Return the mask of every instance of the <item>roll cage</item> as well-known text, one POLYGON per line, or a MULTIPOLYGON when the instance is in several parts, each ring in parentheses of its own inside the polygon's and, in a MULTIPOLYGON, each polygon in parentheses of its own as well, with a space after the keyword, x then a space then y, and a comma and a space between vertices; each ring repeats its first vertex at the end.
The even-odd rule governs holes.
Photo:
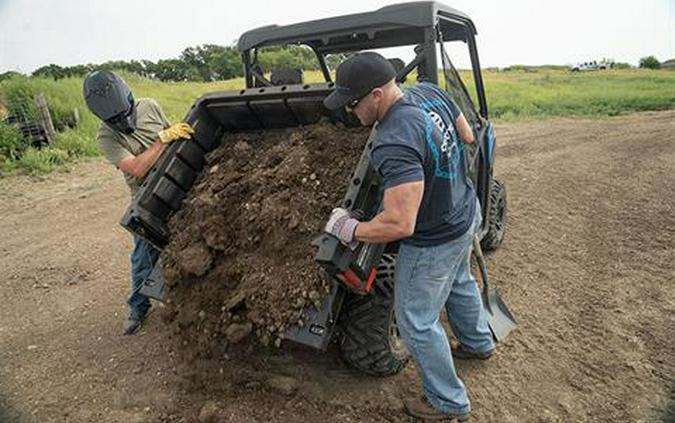
MULTIPOLYGON (((258 52, 265 47, 297 45, 305 46, 313 51, 324 79, 328 83, 332 82, 332 75, 326 60, 327 55, 355 53, 359 51, 402 46, 414 46, 415 57, 399 71, 396 78, 398 82, 406 81, 412 71, 417 70, 418 79, 439 83, 438 64, 446 61, 454 69, 443 49, 443 41, 462 41, 468 45, 480 116, 488 120, 488 110, 475 40, 476 30, 474 24, 466 14, 437 2, 424 1, 406 3, 384 7, 372 12, 347 15, 282 26, 272 24, 245 32, 239 39, 237 47, 241 53, 247 88, 275 85, 264 74, 258 62, 258 52)), ((462 90, 470 98, 460 78, 456 75, 462 90)))

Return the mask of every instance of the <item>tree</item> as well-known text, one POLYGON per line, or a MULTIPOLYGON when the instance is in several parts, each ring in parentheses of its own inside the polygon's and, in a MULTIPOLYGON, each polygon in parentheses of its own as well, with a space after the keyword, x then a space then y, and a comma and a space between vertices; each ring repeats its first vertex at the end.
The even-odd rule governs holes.
POLYGON ((35 70, 32 74, 32 76, 42 77, 47 78, 52 78, 56 80, 63 78, 67 76, 66 69, 58 65, 54 64, 48 64, 50 65, 43 66, 35 70))
POLYGON ((341 63, 351 57, 354 54, 344 53, 333 53, 335 54, 331 54, 327 55, 326 60, 327 65, 329 69, 336 70, 340 63, 341 63))
MULTIPOLYGON (((183 50, 177 59, 160 60, 156 63, 148 60, 110 61, 98 65, 90 64, 65 67, 54 64, 41 67, 33 72, 33 76, 58 79, 70 77, 83 77, 88 73, 96 69, 121 70, 133 73, 149 78, 155 78, 165 81, 209 81, 224 80, 243 76, 243 68, 240 54, 235 45, 225 46, 210 44, 205 44, 200 46, 189 47, 183 50)), ((264 47, 259 53, 259 62, 266 73, 275 69, 294 68, 299 68, 307 70, 319 70, 319 65, 316 55, 309 47, 300 45, 264 47)), ((328 56, 329 66, 334 67, 347 56, 343 54, 328 56)), ((3 74, 0 77, 5 78, 11 76, 3 74)))
POLYGON ((88 65, 77 65, 67 68, 67 72, 69 73, 69 76, 82 77, 86 76, 88 73, 94 70, 95 66, 91 64, 86 64, 88 65))
POLYGON ((640 68, 655 69, 659 69, 661 64, 660 63, 656 58, 655 56, 648 56, 640 59, 639 66, 640 68))
POLYGON ((290 45, 288 46, 275 46, 262 49, 259 53, 259 62, 264 71, 270 71, 275 69, 294 68, 299 68, 307 70, 314 70, 319 69, 318 59, 313 51, 309 48, 305 46, 290 45))
POLYGON ((612 65, 613 69, 629 69, 633 67, 628 63, 622 62, 621 62, 617 62, 612 65))
POLYGON ((230 46, 228 47, 222 47, 213 50, 209 56, 208 61, 214 79, 221 80, 230 79, 236 77, 243 76, 243 69, 239 53, 235 47, 230 46))
POLYGON ((149 60, 144 59, 140 61, 143 68, 143 72, 142 76, 144 77, 151 78, 155 78, 156 68, 156 64, 153 62, 149 60))
POLYGON ((197 81, 201 80, 200 76, 196 69, 188 65, 185 61, 178 59, 171 59, 167 60, 161 60, 156 64, 154 76, 162 81, 197 81))
POLYGON ((201 81, 211 81, 212 77, 208 62, 208 52, 213 46, 206 45, 203 47, 188 47, 181 53, 180 58, 186 65, 194 70, 200 77, 201 81))
POLYGON ((206 44, 201 46, 185 48, 179 58, 198 73, 203 81, 211 81, 227 79, 243 75, 241 61, 238 52, 235 47, 231 46, 226 47, 212 44, 206 44))
POLYGON ((6 71, 8 72, 1 73, 0 76, 0 81, 20 76, 22 76, 24 75, 20 73, 15 71, 6 71))

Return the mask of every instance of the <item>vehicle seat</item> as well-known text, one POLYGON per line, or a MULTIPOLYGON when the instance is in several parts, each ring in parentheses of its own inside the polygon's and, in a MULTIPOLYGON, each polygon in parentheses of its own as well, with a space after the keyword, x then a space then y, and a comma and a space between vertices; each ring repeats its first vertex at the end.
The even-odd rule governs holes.
POLYGON ((300 84, 304 84, 304 79, 303 70, 300 68, 288 68, 284 69, 277 69, 272 71, 271 76, 271 83, 276 86, 285 85, 300 84))

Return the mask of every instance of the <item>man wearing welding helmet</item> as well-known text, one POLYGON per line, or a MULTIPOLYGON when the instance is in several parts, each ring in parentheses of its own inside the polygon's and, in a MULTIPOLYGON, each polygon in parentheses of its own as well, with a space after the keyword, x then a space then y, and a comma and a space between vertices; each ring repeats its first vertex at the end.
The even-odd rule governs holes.
MULTIPOLYGON (((99 118, 101 122, 97 135, 98 144, 106 158, 122 172, 133 196, 138 190, 149 171, 161 155, 168 143, 181 139, 189 139, 194 130, 186 123, 170 124, 156 100, 145 98, 135 100, 130 89, 123 79, 111 71, 97 69, 86 76, 84 83, 83 92, 86 103, 91 112, 99 118)), ((149 298, 139 293, 142 283, 149 275, 159 255, 159 251, 143 238, 134 235, 134 246, 131 255, 131 292, 127 302, 129 307, 129 315, 123 326, 123 333, 127 335, 135 333, 141 326, 151 307, 149 298)))

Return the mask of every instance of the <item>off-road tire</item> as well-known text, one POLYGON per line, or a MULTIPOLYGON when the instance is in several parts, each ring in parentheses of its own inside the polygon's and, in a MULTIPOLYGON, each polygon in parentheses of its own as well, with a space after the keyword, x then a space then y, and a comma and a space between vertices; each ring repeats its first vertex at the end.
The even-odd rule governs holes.
POLYGON ((502 244, 506 230, 507 214, 507 197, 506 186, 501 182, 493 178, 490 193, 490 206, 486 213, 487 221, 487 231, 481 242, 481 248, 485 251, 494 251, 502 244))
POLYGON ((394 315, 394 279, 395 255, 385 254, 378 267, 372 292, 364 296, 350 293, 345 300, 340 318, 341 334, 339 341, 342 356, 346 362, 361 371, 374 376, 385 376, 395 374, 402 370, 409 359, 409 354, 399 337, 394 315))

